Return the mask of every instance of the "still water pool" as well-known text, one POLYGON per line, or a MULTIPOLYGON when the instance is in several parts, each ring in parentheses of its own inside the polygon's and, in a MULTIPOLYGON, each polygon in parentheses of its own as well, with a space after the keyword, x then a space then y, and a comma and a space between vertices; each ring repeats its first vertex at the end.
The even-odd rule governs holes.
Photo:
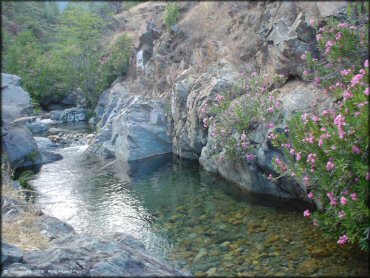
POLYGON ((87 146, 75 146, 56 150, 64 156, 62 160, 43 166, 32 183, 40 194, 37 201, 46 213, 61 219, 73 226, 77 232, 99 235, 109 235, 115 232, 126 232, 142 241, 146 246, 147 250, 158 258, 168 260, 181 269, 190 270, 194 275, 231 276, 243 275, 252 276, 268 276, 275 275, 290 276, 303 275, 364 276, 368 275, 367 255, 352 246, 339 247, 333 240, 326 238, 302 216, 302 208, 293 203, 283 203, 264 197, 247 194, 218 176, 202 171, 198 163, 176 159, 171 156, 160 156, 128 164, 118 161, 106 166, 113 161, 102 161, 83 153, 87 146))

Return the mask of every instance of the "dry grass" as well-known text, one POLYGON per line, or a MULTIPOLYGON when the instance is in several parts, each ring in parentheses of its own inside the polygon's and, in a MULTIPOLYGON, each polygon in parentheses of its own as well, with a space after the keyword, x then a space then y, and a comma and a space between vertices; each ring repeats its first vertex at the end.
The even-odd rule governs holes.
MULTIPOLYGON (((49 239, 42 235, 35 222, 38 216, 38 211, 36 206, 30 203, 28 203, 20 212, 16 218, 7 219, 6 217, 2 216, 2 239, 24 250, 38 250, 45 249, 48 245, 49 239)), ((6 197, 24 203, 23 190, 16 190, 11 185, 9 176, 3 172, 2 185, 2 197, 4 202, 6 197)))

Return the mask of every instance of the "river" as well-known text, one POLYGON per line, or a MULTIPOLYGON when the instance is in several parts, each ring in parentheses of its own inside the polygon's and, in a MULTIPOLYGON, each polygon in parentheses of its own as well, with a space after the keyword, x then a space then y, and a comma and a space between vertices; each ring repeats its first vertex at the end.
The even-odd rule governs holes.
POLYGON ((299 203, 285 202, 263 196, 258 196, 244 192, 234 185, 224 180, 220 176, 205 172, 197 162, 178 159, 170 155, 159 156, 130 163, 110 160, 101 160, 85 153, 86 145, 56 149, 64 158, 59 161, 43 165, 31 184, 39 193, 37 200, 45 213, 56 217, 72 225, 78 233, 107 236, 116 232, 125 232, 141 240, 145 245, 149 253, 161 259, 170 261, 178 267, 200 275, 204 274, 226 276, 268 276, 275 275, 290 276, 303 275, 364 276, 368 275, 368 256, 351 245, 341 247, 337 245, 335 240, 324 237, 321 232, 303 217, 302 208, 299 203))

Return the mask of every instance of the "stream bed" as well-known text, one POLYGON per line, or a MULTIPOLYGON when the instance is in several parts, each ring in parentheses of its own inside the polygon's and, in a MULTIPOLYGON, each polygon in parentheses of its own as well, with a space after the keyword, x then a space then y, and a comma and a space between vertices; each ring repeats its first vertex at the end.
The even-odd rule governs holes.
POLYGON ((164 155, 129 163, 111 160, 101 160, 84 153, 88 145, 83 145, 56 149, 64 158, 59 161, 43 165, 31 184, 39 193, 37 200, 45 213, 57 217, 73 226, 76 232, 104 236, 119 232, 125 232, 141 240, 149 252, 158 258, 169 261, 181 269, 188 270, 195 275, 226 276, 270 276, 274 275, 289 276, 303 275, 330 276, 368 276, 368 255, 350 245, 341 247, 332 239, 325 238, 319 230, 303 217, 301 204, 292 202, 286 203, 264 196, 258 196, 244 192, 233 184, 223 180, 220 176, 203 171, 197 162, 181 160, 171 155, 164 155))

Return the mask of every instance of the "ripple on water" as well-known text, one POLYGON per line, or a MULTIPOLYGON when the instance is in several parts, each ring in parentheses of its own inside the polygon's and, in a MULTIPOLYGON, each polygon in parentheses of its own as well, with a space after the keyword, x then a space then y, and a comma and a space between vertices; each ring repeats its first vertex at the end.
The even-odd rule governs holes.
POLYGON ((102 161, 84 154, 85 145, 57 150, 63 155, 64 159, 43 166, 31 184, 40 192, 38 201, 46 212, 69 223, 79 232, 107 235, 116 232, 126 232, 143 241, 150 252, 155 255, 172 261, 181 268, 188 269, 197 275, 245 276, 278 275, 284 276, 307 275, 316 275, 351 276, 368 275, 367 256, 352 246, 338 247, 333 240, 325 238, 319 231, 303 218, 300 210, 286 210, 279 208, 288 206, 272 199, 246 194, 218 176, 202 171, 197 163, 175 159, 171 156, 162 156, 131 163, 116 162, 100 171, 97 171, 112 161, 102 161))

